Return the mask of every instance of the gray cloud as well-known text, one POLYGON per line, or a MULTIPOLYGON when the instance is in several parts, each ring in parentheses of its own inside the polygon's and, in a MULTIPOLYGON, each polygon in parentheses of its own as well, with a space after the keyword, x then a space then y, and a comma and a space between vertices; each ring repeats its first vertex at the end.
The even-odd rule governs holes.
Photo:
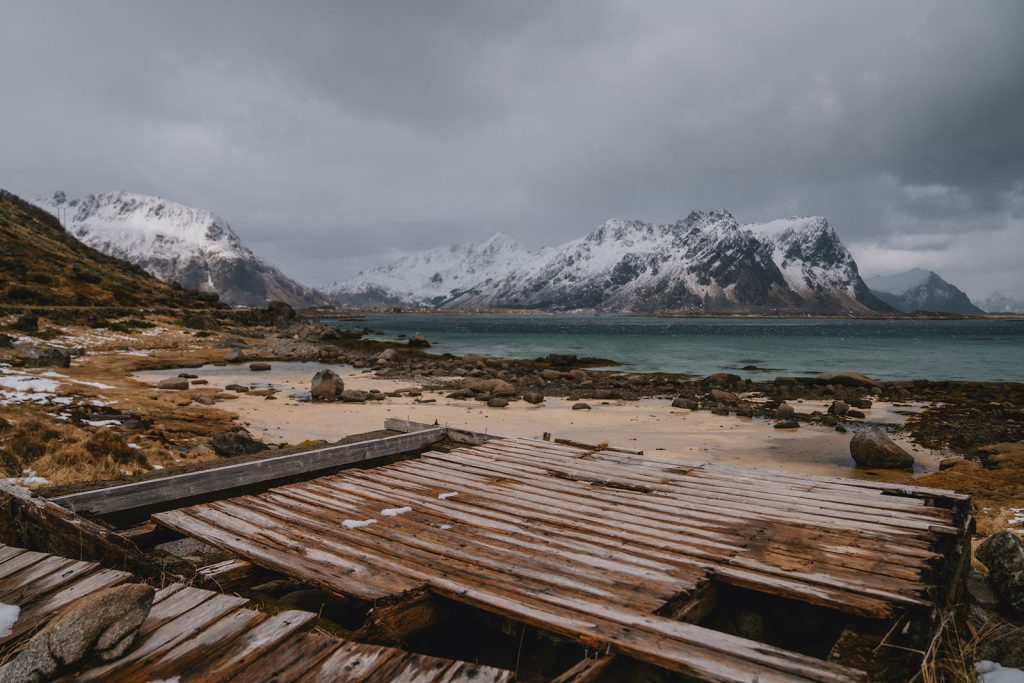
POLYGON ((870 274, 912 266, 933 267, 975 295, 1024 283, 1016 255, 1024 250, 1024 40, 1024 4, 1012 0, 825 3, 808 0, 712 3, 658 2, 266 2, 3 2, 0 55, 5 67, 0 115, 0 185, 26 195, 46 194, 59 187, 75 195, 118 188, 152 193, 211 209, 225 217, 254 249, 303 281, 320 284, 401 252, 504 231, 535 247, 570 239, 612 216, 668 221, 701 207, 727 207, 745 222, 805 212, 827 215, 870 274))

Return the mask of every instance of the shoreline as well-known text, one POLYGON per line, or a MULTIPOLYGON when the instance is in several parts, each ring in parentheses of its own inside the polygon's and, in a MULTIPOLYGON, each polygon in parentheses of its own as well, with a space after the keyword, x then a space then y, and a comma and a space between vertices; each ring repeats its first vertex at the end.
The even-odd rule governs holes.
POLYGON ((585 310, 557 311, 538 309, 449 309, 403 307, 386 307, 380 308, 324 309, 300 309, 299 314, 310 320, 336 317, 353 321, 367 315, 417 315, 473 317, 558 317, 607 317, 620 316, 658 318, 735 319, 783 319, 860 320, 921 320, 932 321, 955 320, 1024 320, 1024 313, 956 313, 934 312, 899 313, 811 312, 788 311, 772 312, 734 312, 720 311, 710 312, 688 311, 634 312, 589 311, 585 310))
MULTIPOLYGON (((18 342, 84 349, 84 356, 74 356, 70 368, 0 368, 0 372, 34 375, 57 371, 59 386, 39 403, 6 405, 4 413, 15 425, 55 425, 74 449, 102 431, 115 434, 138 452, 146 466, 84 461, 57 473, 52 487, 99 480, 120 483, 156 472, 228 461, 210 448, 212 435, 245 427, 270 442, 272 457, 281 441, 293 444, 381 429, 385 416, 437 421, 512 436, 539 436, 544 431, 593 443, 595 433, 620 446, 642 448, 655 458, 666 448, 676 457, 743 457, 776 468, 789 447, 794 468, 835 468, 847 455, 845 441, 840 449, 828 407, 835 400, 870 401, 865 417, 851 420, 855 423, 871 422, 874 409, 909 410, 902 425, 890 430, 910 450, 958 457, 943 470, 917 473, 922 485, 974 490, 988 519, 1002 519, 1006 510, 1024 509, 1024 451, 1018 480, 1017 455, 987 456, 987 450, 1003 442, 1024 440, 1024 382, 927 381, 876 382, 866 387, 820 384, 806 378, 744 379, 725 373, 704 377, 594 369, 570 355, 518 360, 475 355, 457 357, 400 343, 363 339, 361 335, 301 318, 252 322, 252 314, 228 311, 192 327, 165 316, 148 316, 156 327, 118 332, 75 324, 58 327, 46 321, 37 335, 18 334, 18 342), (175 375, 212 364, 260 382, 260 373, 248 371, 248 361, 309 363, 311 368, 347 366, 352 388, 419 386, 420 396, 390 397, 386 403, 351 409, 338 404, 286 406, 288 399, 224 391, 224 381, 190 386, 184 391, 159 390, 136 379, 135 373, 154 371, 175 375), (516 399, 506 408, 487 408, 481 396, 455 396, 470 379, 505 378, 514 385, 516 397, 533 390, 544 395, 545 406, 539 410, 516 399), (785 400, 798 407, 796 437, 773 428, 774 405, 785 400), (350 411, 365 418, 344 417, 333 431, 317 433, 308 422, 336 420, 333 412, 350 411), (225 364, 225 353, 240 347, 247 361, 235 366, 225 364), (713 391, 736 392, 739 401, 723 404, 712 399, 713 391), (671 408, 676 396, 695 401, 694 411, 671 408), (577 400, 591 403, 591 412, 569 410, 577 400), (638 447, 630 431, 648 434, 649 441, 638 447), (677 446, 684 437, 696 443, 695 450, 677 446), (390 349, 395 356, 383 362, 379 354, 390 349), (676 439, 676 445, 655 441, 659 437, 676 439)), ((908 473, 851 470, 843 476, 909 478, 908 473)), ((0 349, 0 363, 17 363, 16 352, 0 349)), ((49 454, 33 476, 48 477, 49 454)), ((15 437, 0 432, 0 452, 15 437)))

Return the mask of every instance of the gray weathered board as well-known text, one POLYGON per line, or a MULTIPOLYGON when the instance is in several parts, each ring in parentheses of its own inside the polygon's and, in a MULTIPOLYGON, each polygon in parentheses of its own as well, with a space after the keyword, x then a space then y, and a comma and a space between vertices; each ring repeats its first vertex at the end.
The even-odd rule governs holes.
POLYGON ((437 427, 386 437, 267 458, 99 489, 55 497, 51 500, 78 513, 100 515, 153 512, 174 507, 187 501, 213 494, 229 495, 250 487, 259 486, 269 487, 295 477, 325 473, 344 466, 421 449, 444 439, 447 433, 445 428, 437 427))

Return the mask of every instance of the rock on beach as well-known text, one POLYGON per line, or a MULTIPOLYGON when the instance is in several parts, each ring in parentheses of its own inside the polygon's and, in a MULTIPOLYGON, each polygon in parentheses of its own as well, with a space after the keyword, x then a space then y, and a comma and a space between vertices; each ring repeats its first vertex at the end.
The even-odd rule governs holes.
POLYGON ((872 428, 857 432, 850 441, 850 449, 851 455, 858 466, 869 468, 904 469, 912 469, 915 462, 913 456, 891 440, 885 432, 879 429, 872 428))

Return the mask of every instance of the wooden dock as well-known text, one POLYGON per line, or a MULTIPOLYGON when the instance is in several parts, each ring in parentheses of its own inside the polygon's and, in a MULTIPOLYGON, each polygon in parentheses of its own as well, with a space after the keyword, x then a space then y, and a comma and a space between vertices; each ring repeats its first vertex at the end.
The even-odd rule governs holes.
MULTIPOLYGON (((150 613, 140 629, 136 644, 121 658, 103 665, 87 664, 59 679, 69 681, 122 681, 139 682, 173 679, 183 682, 272 681, 376 682, 409 681, 467 683, 501 683, 511 680, 511 672, 472 664, 408 653, 397 649, 351 642, 312 631, 318 615, 310 612, 291 610, 272 615, 246 608, 247 599, 174 583, 157 592, 150 613)), ((37 630, 74 601, 96 591, 132 580, 129 573, 100 568, 97 564, 58 557, 7 546, 0 546, 0 602, 18 605, 22 610, 9 635, 0 638, 0 653, 11 654, 37 630)))
POLYGON ((618 653, 709 681, 851 681, 864 679, 859 671, 688 623, 687 613, 699 614, 717 586, 739 587, 863 617, 889 619, 906 612, 928 613, 942 590, 943 549, 962 540, 964 496, 945 491, 833 478, 800 476, 521 439, 494 439, 481 444, 362 471, 351 470, 259 493, 162 512, 152 517, 160 524, 233 553, 251 562, 334 592, 387 604, 418 588, 579 641, 591 648, 618 653))

